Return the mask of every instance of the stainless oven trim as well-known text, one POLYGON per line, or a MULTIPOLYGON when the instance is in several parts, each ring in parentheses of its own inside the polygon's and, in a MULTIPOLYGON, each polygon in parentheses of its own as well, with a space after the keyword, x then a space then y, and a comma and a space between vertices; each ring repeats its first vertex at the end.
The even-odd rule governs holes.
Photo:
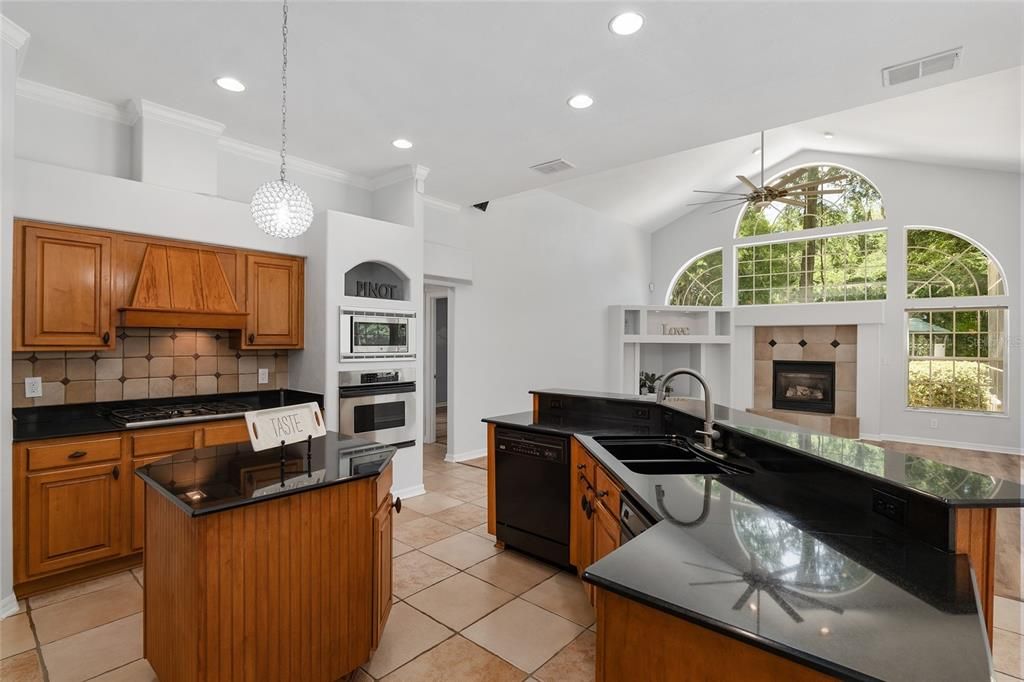
POLYGON ((349 321, 350 347, 353 353, 408 353, 412 332, 410 319, 406 317, 381 317, 366 315, 351 315, 349 321), (355 346, 354 326, 359 323, 405 324, 406 330, 406 345, 355 346))

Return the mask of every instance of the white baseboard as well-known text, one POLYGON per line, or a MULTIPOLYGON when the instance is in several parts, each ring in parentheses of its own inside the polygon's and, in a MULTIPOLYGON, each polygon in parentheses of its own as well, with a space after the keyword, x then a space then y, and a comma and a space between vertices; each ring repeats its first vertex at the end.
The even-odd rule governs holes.
POLYGON ((1024 455, 1024 450, 1016 448, 977 443, 932 439, 890 434, 876 434, 860 433, 860 440, 886 441, 960 449, 1016 455, 1024 455))
POLYGON ((464 462, 468 460, 476 459, 487 455, 487 449, 483 449, 481 450, 477 450, 460 453, 448 453, 445 458, 445 462, 457 463, 464 462))
POLYGON ((415 497, 427 493, 423 485, 419 484, 420 485, 413 486, 400 490, 391 490, 393 497, 408 498, 415 497))
POLYGON ((17 597, 12 593, 5 596, 0 602, 0 619, 6 618, 17 613, 19 609, 17 597))

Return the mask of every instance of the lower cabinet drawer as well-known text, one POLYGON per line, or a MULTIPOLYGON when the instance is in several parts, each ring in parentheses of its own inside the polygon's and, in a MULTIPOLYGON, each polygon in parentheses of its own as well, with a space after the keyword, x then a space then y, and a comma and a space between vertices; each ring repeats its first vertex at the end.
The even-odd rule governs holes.
POLYGON ((28 471, 36 471, 61 467, 81 465, 113 460, 118 460, 121 455, 121 437, 114 437, 52 445, 32 446, 27 448, 28 471))
POLYGON ((172 430, 153 433, 139 433, 131 435, 131 452, 133 457, 158 454, 170 454, 193 449, 196 445, 196 429, 189 427, 180 427, 172 430))
POLYGON ((246 442, 250 441, 246 422, 242 420, 211 426, 203 428, 203 444, 205 447, 246 442))

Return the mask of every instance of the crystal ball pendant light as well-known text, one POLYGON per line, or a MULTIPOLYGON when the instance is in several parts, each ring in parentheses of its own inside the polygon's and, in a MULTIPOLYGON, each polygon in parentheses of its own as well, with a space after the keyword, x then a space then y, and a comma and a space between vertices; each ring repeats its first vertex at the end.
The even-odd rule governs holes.
POLYGON ((252 217, 257 226, 269 235, 280 238, 289 238, 298 236, 305 232, 311 224, 314 212, 312 203, 306 192, 286 179, 286 161, 287 65, 288 9, 287 0, 283 1, 282 45, 282 90, 281 155, 280 178, 264 183, 253 195, 250 206, 252 217))

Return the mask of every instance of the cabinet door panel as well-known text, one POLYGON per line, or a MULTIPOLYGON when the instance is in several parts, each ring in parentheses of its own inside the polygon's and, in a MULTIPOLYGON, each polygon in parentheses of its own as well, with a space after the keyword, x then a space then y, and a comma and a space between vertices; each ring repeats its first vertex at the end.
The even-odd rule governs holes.
POLYGON ((145 537, 145 484, 142 479, 134 475, 134 470, 151 463, 165 458, 165 455, 133 460, 132 466, 133 470, 132 483, 131 518, 131 551, 143 550, 145 537))
POLYGON ((23 262, 20 274, 23 298, 21 343, 26 347, 43 347, 112 348, 116 341, 111 325, 112 238, 102 233, 27 224, 23 226, 23 262))
POLYGON ((374 540, 373 553, 373 620, 371 632, 371 648, 376 650, 392 607, 392 531, 393 527, 392 496, 388 496, 375 513, 373 521, 374 540))
POLYGON ((28 540, 28 574, 35 575, 67 568, 118 555, 121 549, 121 500, 120 465, 112 464, 63 470, 28 476, 27 494, 28 502, 27 536, 28 540))
POLYGON ((594 512, 594 526, 593 561, 597 561, 618 548, 620 530, 617 520, 610 511, 598 502, 594 512))
POLYGON ((303 264, 300 259, 249 253, 246 257, 247 284, 246 291, 246 311, 249 315, 242 341, 242 347, 301 347, 303 339, 303 264))

